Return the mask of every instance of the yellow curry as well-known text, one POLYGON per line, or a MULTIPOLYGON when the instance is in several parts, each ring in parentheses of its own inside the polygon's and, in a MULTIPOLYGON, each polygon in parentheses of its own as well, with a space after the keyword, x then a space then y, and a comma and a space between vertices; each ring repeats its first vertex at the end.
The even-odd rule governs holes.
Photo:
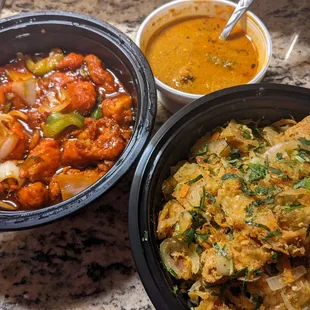
POLYGON ((196 94, 206 94, 221 89, 232 86, 246 83, 253 79, 257 71, 258 63, 258 55, 255 47, 252 41, 243 31, 240 27, 236 26, 227 40, 225 41, 219 39, 220 34, 226 24, 226 20, 216 17, 196 17, 188 19, 184 19, 168 25, 154 34, 146 48, 145 54, 151 66, 155 76, 162 82, 175 89, 185 92, 196 94))
POLYGON ((259 126, 258 122, 232 120, 224 126, 218 128, 199 139, 191 150, 192 154, 188 161, 184 161, 172 168, 172 175, 163 183, 163 191, 166 202, 158 218, 157 236, 161 241, 160 250, 163 263, 166 268, 179 282, 173 289, 178 294, 185 295, 192 302, 193 309, 202 310, 247 309, 276 310, 309 309, 310 305, 310 139, 310 115, 298 123, 291 119, 283 119, 268 126, 259 126))

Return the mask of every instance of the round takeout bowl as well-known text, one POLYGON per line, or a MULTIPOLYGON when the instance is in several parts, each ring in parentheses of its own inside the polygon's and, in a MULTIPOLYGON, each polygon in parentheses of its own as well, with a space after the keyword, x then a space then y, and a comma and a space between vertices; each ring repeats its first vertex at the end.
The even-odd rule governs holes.
MULTIPOLYGON (((153 11, 143 22, 138 31, 136 38, 136 43, 144 53, 148 44, 155 33, 171 22, 190 17, 199 16, 207 16, 211 17, 218 16, 225 20, 228 20, 236 6, 234 2, 223 0, 176 0, 166 4, 153 11)), ((248 10, 238 23, 245 32, 253 41, 258 53, 258 66, 256 75, 248 84, 258 83, 262 80, 269 66, 272 54, 272 43, 270 35, 267 29, 259 18, 248 10)), ((204 95, 186 93, 175 89, 165 84, 155 77, 155 80, 158 91, 158 97, 163 104, 170 112, 174 113, 187 104, 203 96, 204 95)))
POLYGON ((58 47, 68 51, 73 51, 85 54, 90 53, 95 54, 105 62, 106 66, 114 72, 132 95, 136 113, 133 135, 126 148, 110 171, 95 183, 77 195, 56 205, 32 211, 18 211, 12 212, 0 211, 0 230, 3 231, 23 229, 45 224, 77 211, 97 198, 113 186, 125 173, 135 161, 146 144, 151 133, 156 114, 157 105, 155 84, 149 65, 141 52, 134 43, 124 34, 109 24, 90 17, 66 12, 51 11, 46 12, 23 14, 0 20, 0 40, 2 48, 0 55, 0 65, 4 65, 16 56, 16 52, 29 53, 47 52, 52 48, 58 47))
POLYGON ((310 114, 310 89, 284 85, 270 84, 255 84, 238 86, 218 91, 197 100, 174 115, 162 126, 152 139, 144 151, 136 170, 131 189, 129 207, 129 232, 132 252, 140 276, 148 294, 157 309, 166 310, 172 309, 177 310, 190 309, 185 300, 173 292, 173 280, 169 273, 164 268, 161 262, 159 250, 159 242, 156 236, 157 216, 163 206, 162 183, 170 174, 170 167, 174 165, 181 160, 187 160, 190 149, 198 139, 206 133, 232 119, 250 119, 259 120, 263 118, 272 122, 291 115, 295 117, 298 121, 310 114))

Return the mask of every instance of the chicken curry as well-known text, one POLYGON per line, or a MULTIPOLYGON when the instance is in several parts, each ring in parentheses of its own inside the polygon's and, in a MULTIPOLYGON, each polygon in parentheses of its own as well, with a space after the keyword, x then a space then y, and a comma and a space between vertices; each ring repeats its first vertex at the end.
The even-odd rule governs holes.
POLYGON ((239 26, 234 27, 231 34, 226 41, 219 39, 221 32, 225 26, 227 21, 218 17, 195 17, 192 18, 180 20, 166 26, 153 35, 146 48, 145 54, 152 68, 154 75, 163 83, 177 90, 189 93, 198 94, 207 94, 217 90, 236 85, 245 84, 252 80, 256 74, 258 65, 258 55, 255 47, 252 41, 239 26))
POLYGON ((260 122, 232 120, 222 127, 218 127, 198 140, 191 150, 191 155, 188 161, 184 161, 172 168, 172 174, 163 184, 162 189, 166 202, 158 218, 157 234, 160 242, 160 252, 164 266, 177 281, 173 291, 188 298, 194 309, 200 310, 227 309, 310 309, 310 137, 310 115, 298 123, 292 119, 282 119, 268 126, 260 126, 260 122))
POLYGON ((111 168, 126 146, 132 134, 133 116, 132 98, 122 84, 97 56, 91 54, 85 55, 74 53, 66 53, 59 49, 54 49, 48 55, 36 54, 32 56, 19 54, 15 60, 0 68, 0 210, 18 210, 35 209, 51 205, 71 197, 95 182, 111 168))

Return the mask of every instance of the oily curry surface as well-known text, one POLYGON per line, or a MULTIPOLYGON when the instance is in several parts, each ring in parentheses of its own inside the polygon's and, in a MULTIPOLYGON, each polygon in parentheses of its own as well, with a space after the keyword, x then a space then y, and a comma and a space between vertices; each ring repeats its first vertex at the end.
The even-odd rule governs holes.
POLYGON ((155 75, 159 80, 171 87, 184 92, 199 94, 206 94, 223 88, 246 83, 250 81, 255 75, 257 71, 258 61, 258 56, 255 47, 250 39, 243 31, 240 27, 235 27, 230 36, 226 41, 220 40, 219 36, 226 23, 223 19, 215 17, 196 17, 194 18, 181 20, 167 26, 154 34, 147 47, 145 52, 155 75))

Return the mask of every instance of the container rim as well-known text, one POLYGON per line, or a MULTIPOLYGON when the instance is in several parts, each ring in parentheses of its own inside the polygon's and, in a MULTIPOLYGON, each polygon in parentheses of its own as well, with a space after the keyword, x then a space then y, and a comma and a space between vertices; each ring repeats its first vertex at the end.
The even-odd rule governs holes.
POLYGON ((146 59, 140 50, 130 38, 115 27, 104 21, 99 20, 90 16, 69 12, 53 10, 55 11, 47 11, 24 13, 8 17, 0 20, 0 35, 8 31, 19 29, 25 30, 28 26, 39 25, 53 25, 57 24, 66 25, 97 34, 112 43, 122 53, 129 63, 128 71, 135 74, 137 94, 137 101, 140 106, 141 111, 135 122, 135 128, 132 136, 124 151, 109 172, 102 177, 96 182, 83 191, 69 199, 48 207, 36 210, 22 211, 0 211, 0 231, 4 231, 19 230, 39 226, 56 220, 79 210, 96 199, 113 186, 128 170, 136 160, 144 148, 150 137, 155 120, 157 107, 157 101, 156 88, 151 69, 146 59))
MULTIPOLYGON (((267 70, 270 65, 271 60, 272 56, 272 41, 271 36, 268 30, 260 18, 250 11, 248 11, 244 14, 247 15, 254 20, 262 32, 265 38, 266 42, 266 51, 265 51, 267 59, 268 59, 265 65, 247 84, 252 84, 260 82, 267 70)), ((149 14, 142 23, 139 28, 136 37, 135 42, 140 49, 141 45, 142 34, 149 22, 153 18, 158 14, 167 9, 173 7, 177 4, 184 2, 192 3, 192 0, 174 0, 159 7, 149 14)), ((174 95, 177 95, 192 101, 200 98, 204 96, 200 94, 193 94, 177 90, 167 85, 154 76, 155 82, 160 91, 165 91, 174 95)), ((210 1, 222 3, 235 8, 237 4, 231 1, 227 0, 212 0, 210 1)), ((205 0, 195 0, 195 2, 205 2, 205 0)))
MULTIPOLYGON (((162 150, 166 147, 167 143, 166 139, 167 135, 171 138, 171 130, 177 130, 179 124, 184 124, 184 117, 189 115, 193 116, 194 111, 200 107, 212 101, 224 96, 236 94, 243 92, 247 93, 251 92, 257 96, 264 96, 266 92, 270 92, 269 96, 277 94, 282 95, 289 92, 293 95, 305 98, 310 100, 310 89, 295 86, 279 84, 265 84, 260 83, 256 84, 249 84, 223 89, 200 98, 191 104, 186 106, 174 114, 169 119, 157 132, 153 137, 145 149, 136 168, 130 192, 129 207, 129 221, 128 225, 130 242, 133 256, 139 275, 146 290, 151 300, 156 308, 164 310, 175 309, 185 309, 177 298, 169 298, 170 305, 166 304, 167 296, 163 296, 164 290, 168 292, 169 288, 163 284, 156 281, 153 272, 162 271, 163 267, 154 266, 149 259, 151 255, 146 255, 152 251, 152 247, 145 238, 145 230, 149 227, 145 221, 145 217, 150 215, 148 207, 145 203, 149 188, 150 188, 151 178, 150 174, 154 171, 158 158, 162 156, 162 150), (158 146, 162 149, 155 155, 155 150, 158 146), (142 218, 142 212, 144 213, 142 218)), ((213 103, 212 108, 218 105, 213 103)), ((151 259, 156 260, 152 256, 151 259)))

